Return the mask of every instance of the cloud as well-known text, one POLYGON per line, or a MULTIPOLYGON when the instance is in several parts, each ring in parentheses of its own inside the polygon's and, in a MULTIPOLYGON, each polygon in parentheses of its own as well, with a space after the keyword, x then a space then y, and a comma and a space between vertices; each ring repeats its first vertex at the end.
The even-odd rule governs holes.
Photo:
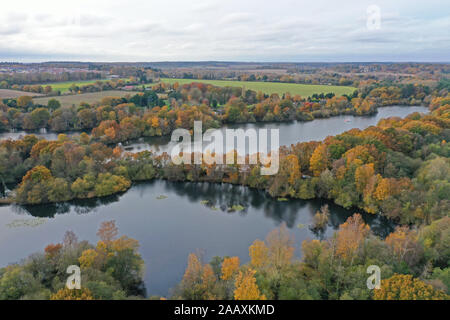
POLYGON ((235 12, 225 16, 219 20, 219 24, 236 24, 249 22, 254 16, 253 14, 244 12, 235 12))
POLYGON ((78 60, 113 61, 209 60, 316 61, 320 59, 329 61, 408 59, 449 61, 450 26, 449 5, 433 0, 428 0, 425 5, 420 0, 377 1, 381 11, 381 30, 369 30, 366 25, 368 0, 346 0, 344 5, 331 0, 317 0, 313 2, 296 0, 279 0, 267 4, 257 0, 199 1, 174 0, 170 2, 153 2, 135 0, 95 1, 80 0, 69 7, 65 3, 46 0, 17 0, 3 4, 0 14, 0 60, 52 60, 73 58, 78 60))

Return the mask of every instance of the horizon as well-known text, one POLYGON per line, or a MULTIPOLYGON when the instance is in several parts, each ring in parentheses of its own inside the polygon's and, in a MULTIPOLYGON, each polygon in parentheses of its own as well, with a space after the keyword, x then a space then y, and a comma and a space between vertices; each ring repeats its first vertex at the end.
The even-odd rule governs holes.
POLYGON ((450 64, 450 60, 444 61, 433 61, 411 60, 407 60, 391 61, 387 60, 373 61, 359 61, 355 60, 343 61, 285 61, 281 60, 277 61, 237 60, 182 60, 138 61, 117 61, 73 60, 52 60, 30 61, 17 61, 13 60, 9 61, 5 60, 6 61, 0 61, 0 64, 15 64, 13 63, 22 64, 35 64, 58 63, 92 63, 103 64, 101 63, 110 64, 129 64, 152 63, 199 63, 225 63, 248 64, 407 64, 411 63, 424 64, 450 64))

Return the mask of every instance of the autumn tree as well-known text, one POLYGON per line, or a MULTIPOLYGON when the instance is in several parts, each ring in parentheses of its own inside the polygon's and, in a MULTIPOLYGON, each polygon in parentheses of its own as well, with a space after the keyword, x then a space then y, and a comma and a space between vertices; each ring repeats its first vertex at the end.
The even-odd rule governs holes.
POLYGON ((348 218, 346 222, 340 225, 338 232, 336 234, 336 255, 346 260, 351 260, 351 264, 355 256, 356 252, 360 247, 363 243, 370 231, 370 227, 366 224, 364 222, 361 215, 357 213, 352 216, 348 218))
POLYGON ((358 167, 355 172, 355 182, 357 191, 362 194, 364 191, 371 177, 374 176, 375 171, 374 170, 374 165, 375 164, 371 163, 370 164, 366 164, 358 167))
POLYGON ((92 293, 89 289, 85 288, 77 289, 70 289, 65 287, 54 294, 51 295, 50 300, 94 300, 92 293))
POLYGON ((415 278, 411 275, 405 275, 395 274, 390 278, 382 280, 380 289, 374 290, 374 299, 377 300, 448 300, 450 297, 443 292, 435 289, 432 286, 425 283, 419 279, 415 278))
POLYGON ((244 272, 240 271, 236 279, 235 283, 234 300, 266 300, 266 298, 260 291, 256 283, 255 274, 257 272, 251 269, 244 270, 244 272))
POLYGON ((191 253, 188 257, 188 264, 182 280, 178 289, 180 297, 184 299, 213 299, 217 298, 215 291, 216 281, 217 280, 213 269, 210 264, 202 265, 200 254, 191 253))
POLYGON ((264 242, 260 240, 255 240, 251 246, 249 248, 249 254, 251 261, 251 265, 255 268, 261 268, 265 266, 268 262, 268 252, 269 250, 264 242))
POLYGON ((102 241, 106 243, 110 243, 117 238, 118 233, 118 229, 116 225, 115 220, 110 220, 112 221, 103 221, 100 226, 99 230, 97 231, 97 235, 102 241))
POLYGON ((328 166, 328 156, 327 145, 323 144, 319 144, 316 148, 312 154, 310 160, 310 169, 314 174, 315 176, 319 176, 321 172, 325 170, 328 166))
POLYGON ((289 233, 287 229, 285 224, 283 223, 279 228, 272 231, 267 235, 266 240, 267 245, 268 249, 268 255, 270 264, 278 270, 291 263, 291 261, 294 255, 295 247, 293 246, 294 242, 293 238, 289 233))
POLYGON ((26 108, 32 106, 33 102, 32 97, 30 96, 21 96, 17 98, 17 106, 21 107, 22 108, 26 108))
POLYGON ((222 277, 221 275, 222 280, 227 280, 231 279, 238 270, 239 268, 239 264, 240 262, 239 257, 231 257, 229 258, 225 258, 222 263, 222 277))

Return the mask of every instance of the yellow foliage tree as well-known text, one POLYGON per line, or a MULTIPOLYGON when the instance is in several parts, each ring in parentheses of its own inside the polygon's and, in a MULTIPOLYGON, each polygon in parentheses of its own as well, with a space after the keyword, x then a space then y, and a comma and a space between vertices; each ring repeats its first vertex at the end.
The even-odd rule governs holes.
POLYGON ((71 289, 64 287, 66 288, 61 289, 55 293, 51 295, 50 300, 94 300, 94 299, 90 290, 86 288, 76 289, 71 289))
POLYGON ((80 264, 81 268, 88 268, 94 265, 95 260, 96 260, 99 255, 96 250, 92 249, 86 249, 88 250, 84 250, 78 260, 80 264))
POLYGON ((299 165, 298 158, 294 155, 291 154, 286 157, 286 163, 287 167, 285 168, 289 171, 289 176, 288 181, 290 185, 294 185, 298 179, 299 180, 301 177, 300 167, 299 165))
POLYGON ((446 300, 450 299, 450 296, 439 290, 435 290, 432 286, 425 283, 419 279, 415 278, 411 275, 406 275, 395 274, 391 278, 382 280, 380 289, 374 290, 374 300, 446 300))
POLYGON ((355 180, 356 188, 358 192, 363 193, 365 189, 365 188, 369 182, 371 177, 374 176, 375 171, 374 170, 374 165, 375 164, 371 163, 369 164, 363 165, 357 168, 355 172, 355 180))
POLYGON ((232 278, 234 274, 238 271, 240 262, 239 257, 231 257, 229 258, 225 258, 222 264, 222 274, 221 278, 224 280, 228 280, 232 278))
POLYGON ((268 260, 268 249, 264 242, 260 240, 255 240, 251 246, 249 248, 249 255, 251 259, 251 265, 256 268, 260 268, 267 264, 268 260))
POLYGON ((316 148, 312 154, 310 160, 310 169, 313 173, 315 176, 319 176, 321 172, 325 170, 328 166, 328 160, 329 162, 328 155, 327 147, 325 144, 321 144, 316 147, 316 148))
POLYGON ((247 269, 245 272, 240 271, 236 279, 235 283, 234 300, 266 300, 266 297, 260 293, 260 291, 256 283, 255 274, 257 272, 251 269, 247 269))

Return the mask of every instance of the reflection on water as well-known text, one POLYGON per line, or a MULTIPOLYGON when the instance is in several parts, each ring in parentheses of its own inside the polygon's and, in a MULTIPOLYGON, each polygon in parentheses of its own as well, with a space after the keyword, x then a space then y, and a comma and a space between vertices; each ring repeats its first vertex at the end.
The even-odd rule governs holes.
MULTIPOLYGON (((303 240, 317 238, 326 238, 355 211, 347 210, 322 200, 304 201, 300 200, 280 201, 269 197, 264 192, 240 186, 224 184, 167 182, 159 180, 135 185, 126 193, 100 199, 80 200, 59 204, 31 206, 0 206, 0 266, 17 261, 34 252, 43 250, 47 244, 61 241, 65 230, 72 230, 81 238, 93 242, 97 241, 95 234, 101 221, 116 220, 121 233, 137 239, 141 243, 140 251, 145 261, 147 270, 145 277, 146 286, 149 294, 167 294, 169 289, 181 280, 189 253, 200 249, 205 253, 205 262, 217 255, 238 255, 243 262, 248 261, 248 247, 256 239, 264 239, 267 233, 284 222, 296 240, 296 255, 300 256, 300 247, 303 240), (308 228, 316 211, 325 203, 329 204, 330 212, 330 219, 326 230, 321 233, 314 232, 308 228), (7 226, 16 220, 25 219, 36 219, 32 217, 47 218, 45 223, 32 227, 11 228, 7 226), (245 209, 234 211, 229 209, 238 205, 245 209)), ((371 227, 374 233, 384 236, 393 230, 393 224, 379 216, 364 214, 364 219, 371 227)))
MULTIPOLYGON (((80 200, 57 204, 33 206, 0 206, 0 266, 16 262, 34 252, 42 252, 47 244, 61 241, 66 230, 72 230, 82 239, 97 242, 96 231, 101 222, 107 220, 116 220, 120 232, 138 240, 141 244, 140 251, 146 263, 145 283, 149 294, 165 295, 181 280, 186 264, 188 254, 201 248, 205 253, 205 262, 217 255, 239 256, 244 263, 248 261, 248 248, 255 239, 264 239, 268 232, 285 222, 296 241, 296 256, 300 255, 301 241, 308 239, 329 237, 355 210, 347 210, 322 200, 297 200, 281 201, 268 197, 264 192, 243 187, 226 184, 192 183, 178 183, 162 181, 134 184, 126 193, 98 199, 80 200), (316 211, 325 203, 329 204, 330 216, 327 229, 320 234, 308 228, 316 211), (16 220, 31 219, 44 218, 45 223, 33 224, 13 224, 16 220)), ((375 124, 383 117, 404 116, 415 111, 426 112, 424 107, 388 107, 380 109, 378 115, 371 117, 340 117, 304 122, 238 125, 242 128, 280 128, 280 145, 287 145, 301 141, 320 140, 329 135, 334 135, 353 128, 362 129, 375 124)), ((127 146, 132 151, 152 150, 167 151, 169 137, 142 139, 127 146)), ((393 224, 379 216, 364 214, 363 218, 370 226, 373 232, 384 237, 393 230, 393 224)), ((40 134, 48 139, 56 139, 57 134, 48 132, 40 134)), ((3 133, 0 138, 11 137, 11 133, 3 133)))
MULTIPOLYGON (((78 135, 82 133, 84 131, 72 131, 57 133, 59 132, 50 131, 44 128, 42 128, 38 130, 29 130, 25 131, 23 130, 12 130, 8 132, 0 132, 0 140, 9 139, 14 140, 18 140, 22 138, 27 135, 32 134, 50 141, 55 140, 57 140, 59 134, 64 134, 70 137, 78 135)), ((90 133, 90 131, 86 131, 84 132, 90 133)))
MULTIPOLYGON (((372 125, 376 125, 380 119, 390 117, 404 117, 412 113, 417 112, 428 113, 428 108, 421 106, 392 106, 388 107, 379 108, 376 115, 360 117, 354 116, 340 116, 324 119, 318 119, 308 122, 300 122, 296 121, 276 123, 263 123, 241 124, 230 125, 226 126, 221 129, 224 133, 227 128, 232 129, 240 128, 245 129, 279 129, 280 137, 280 145, 288 145, 307 141, 322 140, 330 135, 335 135, 354 128, 364 129, 372 125)), ((165 152, 169 153, 174 144, 170 142, 170 136, 162 137, 144 137, 131 141, 122 144, 125 150, 131 152, 137 152, 147 150, 152 151, 159 154, 165 152)), ((27 134, 32 133, 48 140, 57 140, 58 133, 44 130, 42 131, 24 131, 0 132, 0 139, 18 139, 27 134)), ((81 131, 72 131, 64 133, 70 136, 79 135, 81 131)), ((239 150, 241 154, 245 150, 239 150)))
MULTIPOLYGON (((289 122, 267 123, 254 123, 229 125, 220 129, 225 137, 225 130, 241 128, 245 130, 250 129, 279 129, 279 141, 280 145, 287 145, 295 144, 299 142, 315 141, 320 141, 331 135, 337 135, 353 128, 364 129, 378 123, 380 119, 391 117, 404 117, 412 113, 417 112, 428 113, 428 108, 421 106, 392 106, 379 108, 377 115, 360 117, 354 116, 340 116, 324 119, 318 119, 308 122, 301 122, 295 121, 289 122)), ((169 154, 175 143, 170 142, 170 137, 148 137, 122 144, 127 152, 137 152, 147 150, 158 153, 167 152, 169 154)), ((244 150, 237 149, 238 153, 245 154, 249 152, 248 147, 244 150)), ((223 150, 225 150, 225 140, 223 150)), ((208 143, 204 143, 204 148, 207 144, 208 143)))

